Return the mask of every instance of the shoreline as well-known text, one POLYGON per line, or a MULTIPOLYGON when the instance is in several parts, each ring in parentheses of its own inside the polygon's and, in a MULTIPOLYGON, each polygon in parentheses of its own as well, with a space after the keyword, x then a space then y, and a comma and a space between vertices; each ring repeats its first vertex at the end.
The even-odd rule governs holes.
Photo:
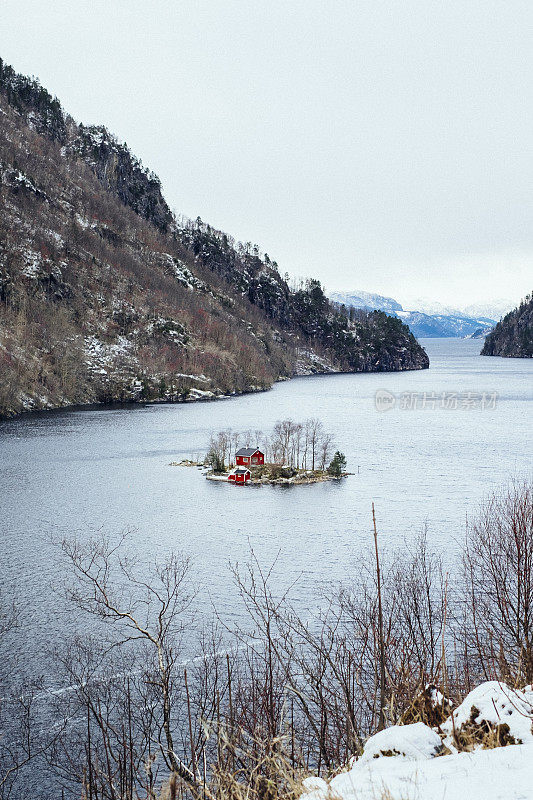
MULTIPOLYGON (((230 485, 247 486, 278 485, 309 485, 319 483, 334 481, 338 481, 356 473, 344 472, 339 475, 331 475, 325 471, 299 470, 297 474, 290 477, 281 476, 274 478, 264 475, 252 477, 246 483, 237 483, 227 480, 231 470, 225 473, 215 474, 210 471, 202 473, 206 480, 217 482, 222 482, 230 485)), ((206 466, 204 462, 199 462, 188 459, 183 459, 179 462, 170 462, 168 466, 190 468, 205 469, 206 466)), ((278 466, 269 464, 268 466, 278 466)))
POLYGON ((295 486, 310 485, 335 481, 340 481, 352 474, 347 472, 337 476, 323 475, 305 478, 298 476, 287 478, 282 477, 273 479, 267 477, 257 478, 252 478, 245 483, 237 483, 228 480, 227 475, 205 475, 206 480, 226 483, 231 486, 265 486, 269 485, 288 486, 295 486))
MULTIPOLYGON (((183 397, 182 399, 169 400, 165 399, 139 400, 115 400, 93 401, 86 403, 76 403, 31 409, 9 414, 0 414, 0 423, 10 421, 31 415, 50 414, 67 411, 110 410, 147 408, 151 406, 178 405, 201 402, 211 402, 229 400, 246 395, 266 392, 271 390, 273 386, 262 388, 252 388, 241 391, 235 391, 229 394, 214 394, 210 396, 183 397)), ((275 383, 292 379, 290 378, 278 378, 275 383)))
POLYGON ((269 387, 253 387, 243 390, 217 394, 213 392, 208 396, 187 396, 171 400, 167 399, 137 400, 113 400, 93 401, 85 403, 68 403, 39 408, 33 408, 11 413, 0 413, 0 423, 10 421, 32 415, 77 411, 90 410, 140 408, 164 405, 177 405, 200 402, 215 402, 234 399, 243 396, 271 391, 275 384, 288 381, 317 377, 344 375, 392 374, 403 372, 419 372, 430 368, 423 367, 399 369, 395 370, 346 370, 315 372, 278 377, 269 387))

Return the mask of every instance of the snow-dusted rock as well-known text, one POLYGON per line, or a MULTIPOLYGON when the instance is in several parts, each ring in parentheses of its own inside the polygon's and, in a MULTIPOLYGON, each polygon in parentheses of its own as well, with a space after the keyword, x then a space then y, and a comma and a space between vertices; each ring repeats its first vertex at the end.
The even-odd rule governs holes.
POLYGON ((322 800, 328 792, 328 785, 324 779, 314 776, 312 776, 305 779, 302 784, 305 794, 305 800, 322 800))
POLYGON ((365 745, 363 754, 359 760, 359 763, 382 757, 399 756, 411 760, 418 760, 432 758, 437 755, 443 748, 441 739, 437 733, 422 722, 418 722, 409 725, 399 726, 392 726, 370 737, 365 745))
POLYGON ((487 744, 493 745, 516 744, 533 742, 533 691, 513 689, 504 683, 496 681, 490 681, 481 684, 472 691, 468 695, 441 727, 443 732, 448 736, 446 743, 453 743, 454 733, 462 746, 472 750, 487 744))

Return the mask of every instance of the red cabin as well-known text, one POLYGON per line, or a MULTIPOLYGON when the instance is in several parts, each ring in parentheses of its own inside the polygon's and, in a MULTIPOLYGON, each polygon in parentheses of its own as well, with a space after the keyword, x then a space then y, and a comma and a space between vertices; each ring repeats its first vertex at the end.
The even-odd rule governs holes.
POLYGON ((251 473, 249 469, 240 467, 242 468, 236 467, 228 476, 228 480, 237 484, 245 484, 249 481, 251 477, 251 473))
POLYGON ((264 454, 257 448, 253 448, 241 448, 237 451, 235 456, 237 465, 242 466, 258 466, 264 464, 264 454))

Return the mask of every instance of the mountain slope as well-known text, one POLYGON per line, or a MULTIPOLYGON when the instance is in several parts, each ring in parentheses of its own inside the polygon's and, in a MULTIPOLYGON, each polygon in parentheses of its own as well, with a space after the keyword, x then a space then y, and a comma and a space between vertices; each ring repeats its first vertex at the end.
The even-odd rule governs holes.
POLYGON ((28 410, 102 401, 178 401, 267 388, 280 377, 319 371, 372 371, 426 368, 428 357, 401 322, 381 314, 362 314, 351 321, 328 301, 317 281, 309 281, 292 292, 274 264, 254 246, 241 244, 199 220, 175 220, 164 198, 159 180, 103 127, 87 127, 76 123, 37 81, 20 76, 0 60, 0 383, 0 416, 28 410))
POLYGON ((533 358, 533 295, 528 295, 519 307, 505 316, 486 337, 481 353, 482 355, 525 358, 533 358))
POLYGON ((461 311, 443 307, 439 309, 436 303, 434 309, 405 311, 400 303, 391 298, 367 292, 355 291, 353 292, 334 292, 329 295, 332 300, 345 306, 366 310, 378 309, 402 319, 416 337, 467 337, 493 326, 497 320, 484 316, 474 316, 461 311))
POLYGON ((480 316, 498 321, 515 306, 516 302, 510 299, 501 299, 486 303, 476 303, 465 306, 463 310, 465 314, 475 317, 480 316))

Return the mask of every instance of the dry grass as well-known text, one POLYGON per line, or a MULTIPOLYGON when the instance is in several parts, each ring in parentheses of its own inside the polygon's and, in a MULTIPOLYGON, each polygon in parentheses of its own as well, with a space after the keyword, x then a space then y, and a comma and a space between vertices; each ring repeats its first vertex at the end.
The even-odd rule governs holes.
POLYGON ((431 727, 438 727, 450 716, 452 709, 452 703, 442 695, 442 702, 434 703, 434 696, 437 691, 437 687, 431 684, 423 688, 414 698, 412 702, 404 712, 401 717, 399 724, 405 725, 415 723, 420 721, 431 727))

